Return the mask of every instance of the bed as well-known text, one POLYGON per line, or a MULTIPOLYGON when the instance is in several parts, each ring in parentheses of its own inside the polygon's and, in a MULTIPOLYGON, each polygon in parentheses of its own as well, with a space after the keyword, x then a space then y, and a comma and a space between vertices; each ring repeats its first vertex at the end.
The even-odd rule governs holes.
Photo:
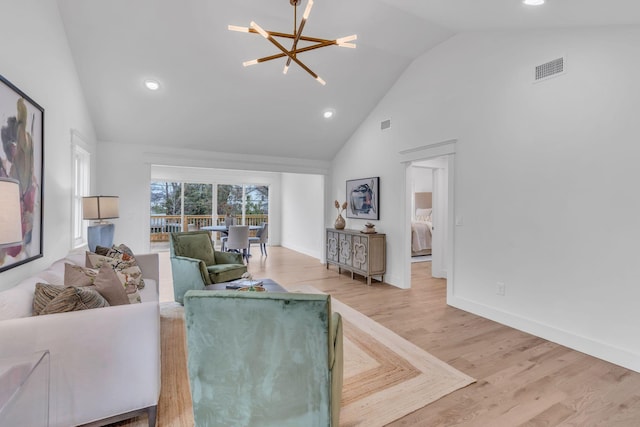
POLYGON ((414 194, 415 210, 411 225, 411 256, 421 256, 431 254, 432 246, 432 192, 417 192, 414 194))

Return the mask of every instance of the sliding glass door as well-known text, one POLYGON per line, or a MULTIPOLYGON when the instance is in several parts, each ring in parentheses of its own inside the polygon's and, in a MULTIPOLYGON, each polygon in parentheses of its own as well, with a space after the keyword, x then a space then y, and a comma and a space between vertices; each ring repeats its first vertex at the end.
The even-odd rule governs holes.
POLYGON ((153 181, 150 186, 151 198, 150 212, 151 216, 151 241, 168 241, 168 233, 178 231, 196 230, 206 226, 224 224, 227 216, 233 217, 236 224, 259 225, 268 221, 269 187, 249 184, 217 184, 153 181))

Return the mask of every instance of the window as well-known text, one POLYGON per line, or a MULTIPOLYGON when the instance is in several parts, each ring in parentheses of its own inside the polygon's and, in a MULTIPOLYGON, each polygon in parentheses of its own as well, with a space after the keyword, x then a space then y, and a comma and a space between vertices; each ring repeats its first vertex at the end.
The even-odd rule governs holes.
POLYGON ((151 204, 150 209, 151 221, 150 238, 152 242, 159 242, 168 241, 170 232, 194 230, 207 226, 224 224, 227 215, 232 216, 237 224, 258 225, 268 221, 269 186, 216 184, 158 181, 152 181, 150 187, 150 196, 151 204))
POLYGON ((268 200, 269 186, 247 185, 231 185, 221 184, 217 186, 217 212, 219 216, 224 216, 228 214, 234 217, 239 224, 254 225, 259 225, 263 222, 268 222, 268 200))
POLYGON ((86 228, 83 220, 82 211, 82 197, 89 195, 90 187, 90 156, 89 152, 82 148, 77 143, 73 143, 72 148, 72 169, 73 177, 72 200, 72 243, 73 247, 83 246, 86 242, 86 228))

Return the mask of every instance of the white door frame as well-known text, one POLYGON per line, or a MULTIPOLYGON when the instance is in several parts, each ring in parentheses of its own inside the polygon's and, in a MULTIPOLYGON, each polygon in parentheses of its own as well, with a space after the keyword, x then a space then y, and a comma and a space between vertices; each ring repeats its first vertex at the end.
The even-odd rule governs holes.
POLYGON ((411 149, 400 151, 401 161, 405 169, 405 201, 401 214, 405 221, 405 229, 403 241, 403 257, 404 261, 403 270, 404 288, 411 288, 411 214, 411 185, 412 181, 411 168, 412 162, 446 156, 447 160, 448 179, 447 248, 446 260, 447 282, 447 295, 453 295, 454 274, 454 231, 455 225, 454 172, 455 156, 457 139, 452 139, 433 144, 429 144, 411 149))

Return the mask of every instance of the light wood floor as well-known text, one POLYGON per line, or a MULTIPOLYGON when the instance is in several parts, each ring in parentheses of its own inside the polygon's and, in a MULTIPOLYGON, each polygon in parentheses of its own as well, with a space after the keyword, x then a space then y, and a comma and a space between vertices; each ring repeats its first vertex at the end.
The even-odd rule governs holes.
MULTIPOLYGON (((254 249, 248 270, 257 278, 270 277, 286 287, 305 283, 329 293, 348 305, 363 313, 437 357, 476 379, 476 383, 455 392, 395 422, 389 426, 477 426, 481 427, 550 426, 640 426, 640 374, 445 305, 446 285, 444 280, 430 278, 430 262, 412 264, 413 289, 403 290, 378 282, 368 287, 361 277, 351 281, 349 273, 338 274, 336 266, 328 269, 316 259, 280 247, 270 247, 268 257, 261 257, 258 248, 254 249)), ((161 254, 161 300, 173 300, 172 291, 165 286, 171 276, 167 252, 161 254)))

